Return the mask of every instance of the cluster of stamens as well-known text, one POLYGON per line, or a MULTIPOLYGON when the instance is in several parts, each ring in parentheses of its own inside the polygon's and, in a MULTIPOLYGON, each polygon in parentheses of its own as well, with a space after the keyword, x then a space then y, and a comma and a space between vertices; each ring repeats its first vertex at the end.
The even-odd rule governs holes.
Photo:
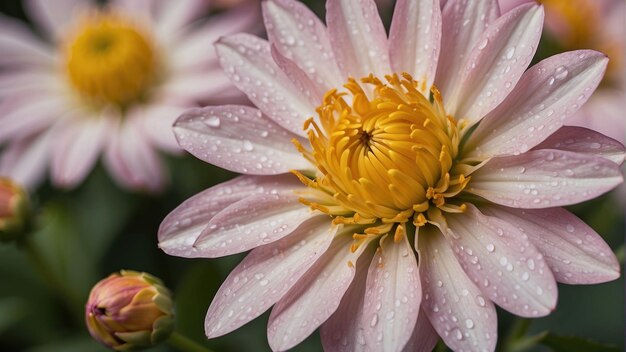
POLYGON ((387 84, 372 75, 357 81, 351 78, 345 86, 348 92, 339 92, 334 89, 325 94, 322 105, 318 108, 319 122, 311 118, 305 123, 311 150, 294 141, 296 147, 319 171, 314 175, 305 175, 297 171, 292 171, 309 188, 301 194, 300 201, 311 208, 331 215, 335 224, 356 225, 363 231, 354 234, 353 250, 373 236, 392 235, 398 240, 405 236, 407 225, 422 226, 432 220, 439 220, 444 212, 463 212, 465 204, 458 204, 454 199, 467 185, 469 178, 453 167, 458 153, 459 135, 456 121, 445 113, 440 93, 432 87, 432 102, 419 91, 417 82, 408 74, 399 75, 386 75, 387 84))
POLYGON ((153 43, 134 21, 112 11, 102 11, 86 15, 77 25, 64 42, 65 60, 65 65, 69 82, 82 99, 90 104, 101 105, 113 105, 123 108, 130 104, 144 99, 155 82, 158 64, 153 43))

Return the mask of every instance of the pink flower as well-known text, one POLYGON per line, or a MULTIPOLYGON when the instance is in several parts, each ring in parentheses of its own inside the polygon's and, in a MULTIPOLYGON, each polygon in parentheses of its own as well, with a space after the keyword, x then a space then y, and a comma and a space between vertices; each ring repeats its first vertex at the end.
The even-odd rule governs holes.
POLYGON ((47 35, 46 42, 33 35, 24 24, 6 17, 0 17, 0 69, 0 144, 6 144, 0 163, 0 173, 32 187, 42 180, 48 167, 54 184, 61 187, 73 188, 84 179, 102 154, 104 163, 115 180, 124 187, 152 191, 159 190, 167 180, 157 150, 177 153, 179 149, 171 130, 176 115, 202 101, 229 99, 239 96, 219 67, 211 45, 220 35, 253 29, 258 17, 254 6, 233 10, 206 21, 197 21, 207 10, 206 1, 197 0, 170 2, 124 0, 112 1, 109 6, 100 7, 93 1, 68 0, 60 1, 33 0, 26 2, 26 9, 37 25, 47 35))
POLYGON ((557 306, 557 283, 588 284, 609 281, 619 277, 619 263, 600 236, 563 207, 602 195, 622 182, 619 165, 625 158, 622 144, 589 129, 563 126, 564 121, 586 101, 601 80, 608 61, 604 54, 587 50, 569 52, 549 58, 526 71, 539 40, 543 23, 543 7, 527 3, 501 16, 497 1, 448 1, 442 12, 438 0, 398 0, 388 38, 372 0, 328 0, 326 26, 308 9, 294 0, 268 0, 262 5, 269 41, 243 34, 222 38, 216 45, 221 64, 233 83, 248 95, 258 108, 230 105, 190 110, 179 118, 174 127, 180 145, 200 159, 245 175, 207 190, 185 201, 161 223, 158 246, 173 256, 213 258, 252 250, 221 286, 207 313, 205 328, 210 339, 238 328, 272 307, 267 335, 273 351, 289 350, 320 327, 323 346, 328 351, 412 351, 432 349, 439 335, 452 350, 494 350, 497 338, 496 305, 523 317, 545 316, 557 306))

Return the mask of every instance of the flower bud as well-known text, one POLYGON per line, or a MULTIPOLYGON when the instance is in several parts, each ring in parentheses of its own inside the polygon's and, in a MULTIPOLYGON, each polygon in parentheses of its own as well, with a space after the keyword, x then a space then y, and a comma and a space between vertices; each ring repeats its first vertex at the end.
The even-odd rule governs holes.
POLYGON ((27 194, 20 186, 8 179, 0 177, 0 241, 9 241, 17 239, 25 232, 27 227, 28 217, 30 210, 30 203, 27 194))
POLYGON ((170 291, 164 286, 161 280, 146 273, 123 270, 119 273, 114 273, 97 283, 92 289, 86 305, 85 320, 90 333, 94 338, 106 346, 119 351, 147 348, 166 340, 174 329, 174 317, 172 300, 170 291))

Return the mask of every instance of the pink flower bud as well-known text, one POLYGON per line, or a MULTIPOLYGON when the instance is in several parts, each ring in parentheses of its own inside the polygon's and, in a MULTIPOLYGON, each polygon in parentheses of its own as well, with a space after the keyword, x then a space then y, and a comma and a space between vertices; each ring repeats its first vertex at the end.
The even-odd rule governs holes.
POLYGON ((157 344, 167 339, 173 330, 174 324, 174 317, 173 306, 170 292, 163 284, 161 280, 146 273, 123 270, 119 273, 114 273, 99 282, 93 287, 86 305, 85 317, 87 326, 92 337, 108 347, 120 351, 125 350, 146 348, 157 344))
POLYGON ((27 194, 20 186, 8 179, 0 177, 0 241, 7 241, 14 240, 21 236, 25 230, 30 209, 30 203, 27 194))

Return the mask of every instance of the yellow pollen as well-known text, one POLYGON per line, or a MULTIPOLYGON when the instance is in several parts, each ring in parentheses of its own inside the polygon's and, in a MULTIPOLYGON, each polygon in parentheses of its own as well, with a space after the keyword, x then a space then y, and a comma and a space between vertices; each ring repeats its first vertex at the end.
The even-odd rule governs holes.
POLYGON ((295 147, 319 169, 316 177, 310 178, 296 171, 292 172, 312 191, 302 194, 301 202, 311 208, 329 214, 335 224, 360 225, 363 231, 354 235, 353 251, 373 235, 378 237, 390 234, 396 243, 407 234, 406 224, 418 226, 426 225, 429 208, 435 207, 443 211, 463 211, 463 204, 452 204, 446 200, 457 196, 467 185, 470 178, 456 172, 454 166, 459 144, 459 129, 455 120, 445 114, 441 97, 435 87, 432 91, 432 102, 419 91, 420 86, 409 74, 385 76, 385 82, 372 75, 359 80, 350 79, 345 85, 347 93, 332 89, 325 94, 322 105, 317 108, 319 119, 309 118, 305 124, 310 144, 310 150, 294 140, 295 147))
POLYGON ((91 104, 102 105, 115 105, 122 107, 144 98, 155 81, 156 64, 155 51, 151 41, 131 20, 111 12, 102 12, 85 17, 65 41, 65 65, 69 80, 77 92, 91 104))
POLYGON ((598 11, 598 5, 593 3, 598 1, 596 0, 540 0, 539 2, 543 4, 548 15, 552 21, 558 21, 561 26, 565 26, 567 30, 566 43, 567 46, 575 46, 587 43, 593 39, 594 35, 593 31, 594 25, 598 24, 601 15, 598 11))

